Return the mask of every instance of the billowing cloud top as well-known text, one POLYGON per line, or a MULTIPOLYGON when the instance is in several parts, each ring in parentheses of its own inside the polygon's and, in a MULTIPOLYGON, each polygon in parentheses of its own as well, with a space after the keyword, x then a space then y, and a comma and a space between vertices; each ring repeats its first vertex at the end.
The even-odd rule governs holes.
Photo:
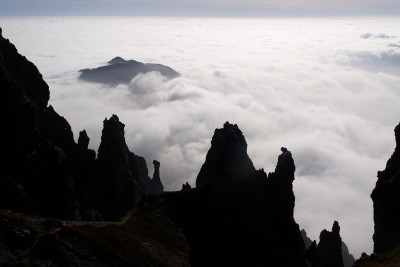
POLYGON ((247 140, 249 154, 256 168, 273 171, 282 145, 292 152, 296 166, 296 178, 294 188, 296 199, 295 218, 313 239, 317 239, 322 228, 330 228, 334 220, 340 221, 342 237, 357 258, 362 251, 371 252, 373 227, 372 202, 369 196, 375 184, 377 171, 383 169, 395 145, 393 129, 400 121, 400 18, 340 19, 209 19, 101 17, 33 17, 29 18, 0 18, 3 35, 15 43, 19 50, 37 65, 51 89, 50 104, 69 121, 76 136, 80 130, 86 129, 91 139, 90 148, 98 150, 103 119, 116 113, 125 125, 126 139, 130 150, 145 157, 149 163, 155 158, 161 162, 161 177, 167 190, 179 190, 187 180, 192 186, 208 151, 214 128, 220 128, 226 120, 238 124, 247 140), (100 67, 116 55, 144 62, 160 63, 171 67, 183 75, 171 80, 155 72, 138 75, 127 84, 112 86, 83 82, 78 79, 80 69, 100 67))
POLYGON ((112 0, 20 0, 0 0, 0 15, 171 15, 190 16, 194 15, 199 16, 302 16, 351 15, 391 15, 400 14, 400 7, 397 0, 355 0, 351 1, 343 0, 328 0, 324 1, 316 0, 252 0, 248 1, 226 0, 112 0))

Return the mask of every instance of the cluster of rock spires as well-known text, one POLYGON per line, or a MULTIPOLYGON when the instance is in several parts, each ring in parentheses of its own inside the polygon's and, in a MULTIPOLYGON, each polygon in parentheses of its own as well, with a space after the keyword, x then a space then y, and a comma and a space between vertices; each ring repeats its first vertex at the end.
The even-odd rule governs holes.
POLYGON ((292 183, 294 179, 295 165, 291 154, 286 148, 282 148, 282 153, 279 157, 275 172, 266 174, 263 169, 257 171, 247 154, 247 144, 243 135, 238 126, 225 122, 223 129, 216 129, 205 161, 196 180, 196 188, 177 192, 163 193, 163 199, 167 210, 173 221, 181 227, 191 247, 191 260, 192 266, 307 266, 304 247, 299 228, 293 217, 294 199, 292 188, 292 183))
POLYGON ((115 114, 109 119, 105 119, 101 142, 97 159, 95 151, 88 149, 89 139, 85 131, 80 132, 78 143, 75 142, 71 128, 67 120, 58 114, 52 106, 47 106, 50 94, 49 89, 36 67, 24 57, 19 54, 14 46, 0 35, 0 88, 2 114, 7 114, 3 123, 4 127, 1 132, 2 150, 5 156, 1 162, 0 191, 0 204, 2 208, 67 219, 100 220, 115 220, 122 216, 146 193, 161 193, 163 189, 159 172, 159 163, 154 161, 155 171, 153 179, 149 178, 145 159, 129 151, 124 139, 124 126, 115 114))
MULTIPOLYGON (((262 169, 256 170, 247 153, 247 143, 238 126, 226 122, 222 129, 216 129, 206 159, 198 175, 194 189, 187 182, 179 192, 164 192, 160 177, 160 162, 154 161, 154 177, 149 177, 145 159, 129 151, 124 138, 124 125, 115 114, 105 121, 98 153, 88 148, 90 140, 85 130, 81 131, 76 144, 69 123, 48 104, 50 91, 36 67, 18 52, 10 42, 2 37, 0 28, 0 106, 4 127, 0 137, 4 157, 0 165, 0 265, 15 266, 29 266, 45 262, 47 266, 65 266, 53 255, 62 255, 69 265, 83 266, 221 266, 348 267, 354 259, 341 239, 339 224, 335 221, 331 231, 322 230, 318 244, 307 237, 305 231, 301 232, 293 217, 295 202, 292 186, 294 180, 295 166, 291 152, 283 147, 274 172, 267 173, 262 169), (90 224, 84 221, 118 220, 130 210, 132 214, 119 223, 90 224), (42 216, 38 218, 5 212, 3 208, 42 216), (81 222, 59 221, 43 217, 53 217, 81 222), (169 256, 163 260, 163 253, 169 256)), ((400 125, 395 128, 396 148, 384 171, 378 173, 378 181, 373 192, 375 229, 374 240, 376 253, 400 253, 397 249, 400 245, 400 125)), ((369 264, 379 257, 364 255, 353 266, 378 266, 369 264)), ((124 60, 116 58, 109 65, 126 64, 124 60)))
POLYGON ((354 256, 350 254, 346 244, 342 240, 340 234, 340 228, 339 224, 336 220, 332 227, 332 232, 325 229, 320 233, 318 246, 316 240, 312 241, 307 235, 305 229, 301 230, 301 234, 305 245, 307 258, 310 267, 351 267, 355 261, 354 256))

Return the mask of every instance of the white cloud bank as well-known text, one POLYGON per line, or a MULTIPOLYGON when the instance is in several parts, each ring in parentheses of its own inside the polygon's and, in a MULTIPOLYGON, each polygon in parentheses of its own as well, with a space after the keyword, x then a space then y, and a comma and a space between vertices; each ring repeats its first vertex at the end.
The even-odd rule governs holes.
POLYGON ((388 36, 400 36, 400 19, 393 18, 367 19, 262 19, 256 20, 238 19, 66 18, 53 18, 0 18, 3 35, 11 39, 18 49, 39 67, 51 89, 51 105, 70 122, 76 137, 80 130, 86 129, 91 139, 91 148, 98 149, 103 119, 116 113, 125 124, 127 144, 132 151, 145 157, 149 164, 153 158, 161 161, 161 175, 167 190, 179 190, 182 183, 188 181, 193 185, 210 144, 214 129, 222 126, 225 121, 238 124, 246 137, 249 154, 257 168, 273 171, 282 145, 292 151, 297 168, 294 189, 296 197, 295 218, 314 240, 323 228, 330 229, 334 220, 340 221, 342 237, 357 258, 362 251, 371 252, 373 227, 371 192, 376 181, 376 172, 383 169, 394 148, 393 130, 400 120, 399 38, 359 38, 365 32, 381 33, 388 36), (101 85, 82 82, 77 79, 79 69, 101 65, 116 56, 170 66, 182 74, 179 78, 167 80, 157 73, 140 74, 127 85, 110 88, 101 85))

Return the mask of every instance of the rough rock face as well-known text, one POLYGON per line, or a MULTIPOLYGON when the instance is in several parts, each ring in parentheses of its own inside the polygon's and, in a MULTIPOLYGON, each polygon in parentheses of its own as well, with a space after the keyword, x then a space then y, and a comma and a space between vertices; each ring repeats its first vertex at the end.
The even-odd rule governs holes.
POLYGON ((227 122, 222 129, 217 129, 212 140, 212 144, 196 181, 197 187, 177 192, 163 194, 164 202, 171 217, 182 229, 191 246, 190 257, 192 266, 306 266, 304 246, 298 226, 293 217, 294 197, 292 189, 295 167, 291 154, 288 150, 283 148, 275 172, 267 174, 262 170, 255 170, 251 161, 247 154, 247 145, 243 135, 237 126, 227 122))
POLYGON ((0 136, 2 151, 5 156, 0 164, 2 171, 0 175, 0 207, 38 213, 42 215, 63 217, 73 219, 78 217, 76 203, 73 194, 73 184, 68 171, 68 164, 65 153, 58 147, 40 135, 40 113, 46 108, 49 95, 48 87, 35 66, 24 57, 19 55, 15 47, 7 40, 2 37, 0 29, 0 112, 5 115, 2 122, 5 126, 1 132, 0 136))
POLYGON ((335 221, 332 227, 332 231, 330 232, 324 229, 320 235, 320 241, 317 248, 317 255, 320 262, 319 266, 324 267, 344 267, 342 256, 342 249, 341 251, 342 244, 342 240, 340 236, 340 227, 337 221, 335 221))
POLYGON ((129 84, 130 81, 140 73, 145 73, 155 71, 160 72, 164 76, 171 79, 176 77, 180 75, 180 74, 171 68, 163 65, 159 64, 142 63, 134 60, 125 60, 121 57, 117 57, 108 62, 108 65, 92 69, 86 69, 80 70, 81 74, 79 78, 85 81, 94 82, 113 85, 122 84, 129 84))
POLYGON ((378 172, 378 179, 375 187, 371 195, 374 206, 374 214, 375 230, 373 238, 374 242, 374 253, 384 253, 399 246, 400 246, 400 123, 395 129, 395 133, 396 147, 391 157, 387 162, 385 170, 378 172))

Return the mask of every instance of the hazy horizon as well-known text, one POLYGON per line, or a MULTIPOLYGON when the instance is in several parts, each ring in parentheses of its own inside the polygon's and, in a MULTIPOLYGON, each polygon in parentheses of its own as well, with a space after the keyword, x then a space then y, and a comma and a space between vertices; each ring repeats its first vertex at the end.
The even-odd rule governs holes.
POLYGON ((285 1, 271 0, 257 0, 247 1, 225 0, 151 0, 82 0, 64 1, 60 0, 56 1, 48 0, 0 0, 0 15, 46 15, 81 15, 86 16, 93 15, 106 16, 104 15, 129 16, 193 16, 212 17, 241 16, 250 17, 259 16, 263 17, 278 16, 371 16, 400 15, 400 7, 396 0, 355 0, 351 1, 339 0, 327 0, 322 2, 317 0, 289 0, 285 1))
POLYGON ((257 169, 274 170, 281 147, 285 146, 292 152, 296 166, 294 189, 296 199, 295 218, 300 227, 305 229, 312 239, 317 239, 322 228, 330 229, 334 220, 338 220, 341 226, 341 236, 357 259, 363 251, 372 252, 373 219, 371 193, 377 179, 376 172, 383 169, 395 146, 393 130, 400 120, 400 36, 400 17, 362 18, 324 18, 262 19, 143 17, 52 17, 0 17, 0 26, 3 30, 3 36, 15 44, 18 50, 38 67, 50 87, 50 104, 70 122, 76 140, 79 131, 86 129, 90 138, 90 148, 97 150, 100 140, 103 120, 116 113, 125 125, 125 137, 130 150, 146 158, 150 171, 153 158, 161 161, 161 178, 167 190, 179 190, 182 183, 188 182, 193 185, 210 145, 214 129, 222 127, 225 121, 237 123, 246 138, 249 155, 257 169), (115 87, 83 82, 77 79, 80 69, 100 66, 116 56, 148 63, 158 63, 166 65, 181 73, 181 77, 169 80, 155 72, 139 75, 128 84, 115 87))

